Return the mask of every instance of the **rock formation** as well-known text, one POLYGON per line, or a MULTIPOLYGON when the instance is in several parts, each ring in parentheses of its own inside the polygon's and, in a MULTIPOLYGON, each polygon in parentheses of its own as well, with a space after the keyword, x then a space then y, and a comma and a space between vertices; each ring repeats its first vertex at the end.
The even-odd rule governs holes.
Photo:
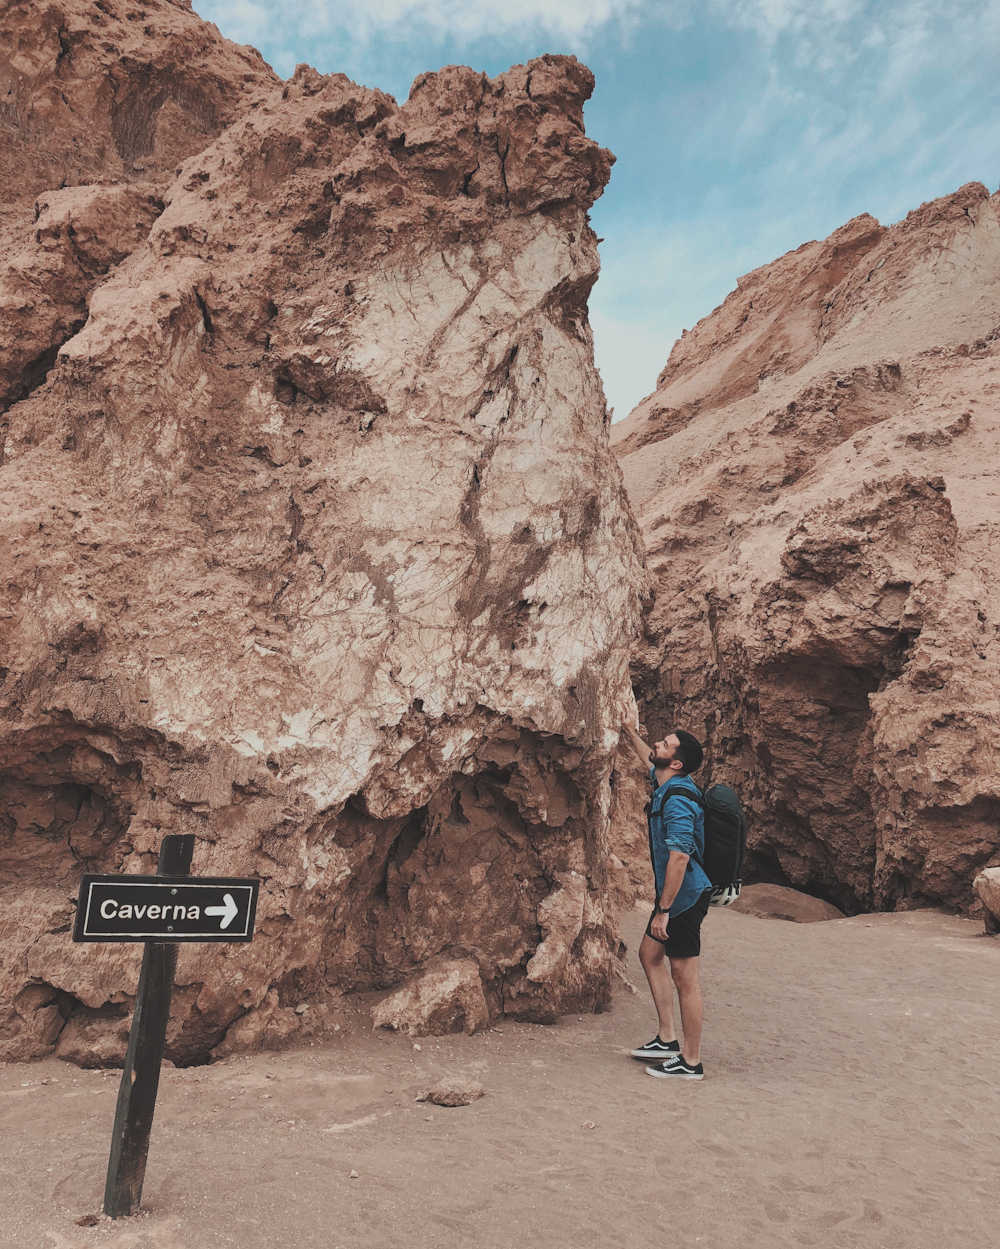
POLYGON ((772 884, 751 884, 743 887, 737 900, 729 905, 733 912, 761 918, 769 918, 798 923, 824 922, 845 917, 843 912, 824 900, 784 886, 772 884))
POLYGON ((226 42, 181 0, 149 0, 140 11, 113 0, 6 6, 1 66, 9 88, 0 133, 5 171, 0 344, 4 431, 0 486, 2 779, 0 783, 0 1056, 20 1059, 53 1051, 94 1064, 121 1055, 140 947, 71 945, 72 902, 81 871, 150 872, 164 832, 196 834, 195 873, 255 874, 263 880, 253 945, 182 948, 167 1053, 178 1064, 289 1036, 331 993, 412 985, 450 961, 478 974, 488 1015, 543 1019, 606 1001, 619 943, 608 900, 629 883, 607 852, 618 719, 644 583, 638 541, 612 454, 585 306, 599 263, 586 212, 608 179, 611 157, 583 134, 582 109, 594 80, 572 57, 544 57, 493 79, 460 67, 417 78, 407 104, 303 66, 283 85, 252 51, 226 42))
POLYGON ((1000 693, 1000 560, 1000 197, 972 183, 886 229, 868 215, 742 278, 725 303, 677 343, 653 393, 615 430, 613 438, 644 536, 657 591, 633 674, 654 737, 673 724, 692 728, 710 743, 710 775, 737 784, 752 813, 748 879, 802 888, 851 912, 944 903, 974 909, 973 879, 982 865, 1000 863, 1000 774, 996 762, 1000 693))
POLYGON ((1000 867, 985 868, 977 876, 972 884, 982 904, 985 929, 989 934, 1000 933, 1000 867))

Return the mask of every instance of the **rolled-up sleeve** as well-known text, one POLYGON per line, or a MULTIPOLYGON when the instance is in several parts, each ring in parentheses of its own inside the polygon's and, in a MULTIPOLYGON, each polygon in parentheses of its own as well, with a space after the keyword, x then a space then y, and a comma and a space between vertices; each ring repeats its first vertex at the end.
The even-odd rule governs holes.
POLYGON ((664 804, 663 815, 664 834, 663 839, 666 849, 692 856, 695 851, 695 840, 694 836, 697 808, 694 802, 682 796, 675 796, 664 804))

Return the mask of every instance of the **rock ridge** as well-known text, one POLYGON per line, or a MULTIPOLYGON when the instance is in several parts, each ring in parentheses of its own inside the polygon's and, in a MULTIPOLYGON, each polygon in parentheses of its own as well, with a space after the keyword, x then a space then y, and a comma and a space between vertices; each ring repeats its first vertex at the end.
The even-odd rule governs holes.
POLYGON ((808 891, 850 913, 943 904, 974 912, 981 907, 971 887, 979 869, 1000 863, 1000 803, 994 745, 1000 712, 997 468, 1000 445, 1000 196, 974 182, 885 228, 867 214, 739 280, 736 291, 676 345, 654 391, 611 435, 643 533, 656 595, 632 669, 652 734, 681 723, 709 741, 710 776, 735 783, 752 809, 749 879, 808 891))

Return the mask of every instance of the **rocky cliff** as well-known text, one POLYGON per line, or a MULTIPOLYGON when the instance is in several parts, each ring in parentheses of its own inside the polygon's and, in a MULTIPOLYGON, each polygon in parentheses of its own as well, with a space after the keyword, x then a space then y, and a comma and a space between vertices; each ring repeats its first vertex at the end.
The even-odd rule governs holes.
POLYGON ((886 228, 867 215, 743 278, 725 303, 677 343, 654 391, 612 435, 644 536, 657 591, 633 673, 652 733, 687 726, 709 742, 712 776, 736 782, 753 812, 749 878, 806 889, 852 912, 942 903, 974 909, 973 880, 982 865, 1000 862, 1000 786, 996 758, 1000 695, 1000 198, 974 183, 886 228))
POLYGON ((4 438, 0 485, 0 855, 0 1054, 20 1058, 52 1051, 86 1063, 118 1057, 138 974, 138 946, 71 946, 72 900, 81 871, 149 872, 164 832, 196 834, 195 872, 260 875, 259 933, 252 946, 182 948, 168 1052, 178 1063, 283 1038, 338 992, 455 980, 462 993, 442 1026, 474 1026, 488 1016, 546 1019, 606 1001, 619 945, 607 898, 621 885, 607 848, 618 718, 643 585, 638 540, 611 452, 586 311, 599 260, 586 212, 608 179, 611 157, 583 134, 582 107, 594 80, 572 57, 546 57, 493 79, 460 67, 418 78, 407 103, 303 67, 283 85, 252 51, 225 42, 181 1, 67 3, 6 5, 2 71, 11 87, 0 130, 6 180, 0 300, 4 438))

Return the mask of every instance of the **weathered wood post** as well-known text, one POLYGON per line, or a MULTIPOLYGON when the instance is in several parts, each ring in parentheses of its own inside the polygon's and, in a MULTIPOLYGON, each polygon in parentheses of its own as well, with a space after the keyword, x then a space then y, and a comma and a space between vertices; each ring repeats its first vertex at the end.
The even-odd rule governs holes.
POLYGON ((81 879, 72 940, 76 942, 144 942, 145 947, 134 1013, 116 1110, 104 1199, 104 1212, 114 1219, 136 1213, 140 1203, 177 962, 177 944, 192 942, 248 942, 252 941, 260 881, 252 878, 189 877, 195 841, 194 835, 167 835, 161 844, 156 876, 85 874, 81 879))
MULTIPOLYGON (((177 962, 178 946, 146 940, 136 1001, 115 1116, 104 1199, 104 1213, 114 1219, 137 1212, 140 1204, 177 962)), ((161 842, 157 870, 157 876, 185 877, 189 875, 195 842, 195 835, 166 835, 161 842)))

